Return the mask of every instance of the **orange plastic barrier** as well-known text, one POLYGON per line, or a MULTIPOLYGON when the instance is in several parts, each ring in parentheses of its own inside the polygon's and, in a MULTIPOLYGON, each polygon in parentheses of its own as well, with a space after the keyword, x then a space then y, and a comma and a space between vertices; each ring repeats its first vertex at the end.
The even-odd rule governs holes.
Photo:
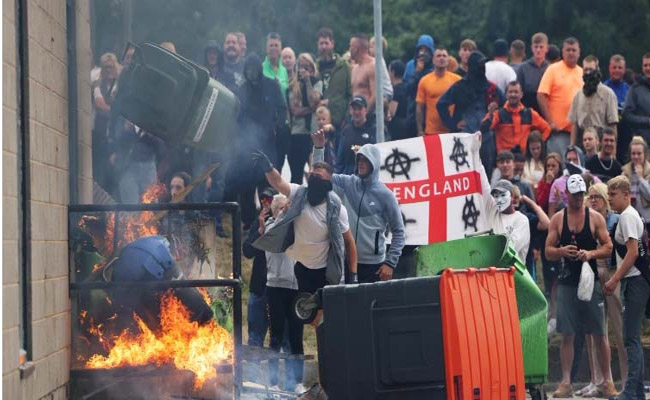
POLYGON ((482 270, 471 269, 465 270, 444 270, 440 284, 447 395, 448 400, 514 400, 525 399, 525 391, 523 357, 520 328, 514 285, 514 267, 509 270, 490 268, 482 270))

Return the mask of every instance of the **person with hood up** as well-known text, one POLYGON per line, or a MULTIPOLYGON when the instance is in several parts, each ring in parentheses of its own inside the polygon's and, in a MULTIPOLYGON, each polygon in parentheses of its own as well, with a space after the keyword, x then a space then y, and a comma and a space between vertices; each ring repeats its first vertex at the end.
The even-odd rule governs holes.
POLYGON ((417 74, 424 72, 421 76, 429 72, 433 69, 433 62, 432 62, 434 50, 434 39, 429 35, 424 34, 419 37, 415 47, 415 55, 406 65, 402 80, 407 84, 409 84, 415 79, 417 74))
POLYGON ((218 81, 234 93, 237 94, 237 87, 234 75, 231 71, 227 71, 224 67, 225 61, 223 50, 216 40, 209 40, 204 49, 204 65, 208 71, 211 78, 218 81))
MULTIPOLYGON (((381 157, 379 148, 371 144, 364 144, 356 154, 356 168, 355 175, 336 174, 332 175, 332 185, 336 193, 342 198, 344 206, 347 210, 351 228, 357 248, 357 261, 358 279, 360 283, 369 283, 390 280, 397 265, 405 242, 404 225, 401 211, 395 196, 379 179, 381 157), (391 234, 391 245, 386 252, 386 235, 387 229, 391 234)), ((314 164, 324 159, 325 136, 323 131, 318 131, 312 135, 314 146, 313 156, 314 164)))
MULTIPOLYGON (((484 116, 488 112, 492 113, 505 102, 505 97, 500 89, 495 84, 488 81, 485 75, 486 58, 480 51, 473 51, 469 57, 467 74, 460 80, 453 84, 449 89, 438 101, 436 106, 441 120, 450 132, 466 132, 473 133, 479 130, 484 116), (450 108, 453 104, 454 108, 453 115, 450 114, 450 108)), ((494 132, 488 131, 483 137, 480 154, 487 173, 491 175, 495 162, 495 158, 497 153, 494 132)))
POLYGON ((434 41, 432 37, 428 35, 421 35, 416 45, 415 54, 414 58, 407 62, 402 80, 406 90, 407 106, 406 129, 408 138, 417 136, 416 115, 416 99, 419 82, 423 77, 433 71, 434 67, 433 63, 434 45, 434 41))
POLYGON ((255 218, 254 194, 257 185, 261 191, 266 184, 262 175, 250 163, 240 161, 248 158, 251 153, 257 150, 265 151, 274 161, 276 157, 276 132, 280 124, 284 124, 286 120, 286 106, 278 81, 262 76, 262 62, 256 54, 252 53, 246 59, 244 65, 244 74, 245 82, 239 90, 240 110, 238 119, 239 133, 234 139, 236 152, 231 160, 228 181, 226 187, 229 191, 227 198, 232 201, 237 200, 242 208, 242 220, 245 227, 249 227, 255 218))

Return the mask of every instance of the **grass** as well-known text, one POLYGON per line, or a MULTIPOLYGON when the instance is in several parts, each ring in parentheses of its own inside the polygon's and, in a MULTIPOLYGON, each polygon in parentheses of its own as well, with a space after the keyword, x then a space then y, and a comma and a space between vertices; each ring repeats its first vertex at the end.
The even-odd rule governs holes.
MULTIPOLYGON (((224 216, 223 223, 224 227, 224 231, 228 234, 228 238, 216 238, 216 250, 218 270, 221 275, 227 271, 232 272, 232 227, 230 219, 224 216)), ((250 294, 250 282, 253 264, 253 260, 244 257, 242 253, 241 262, 242 292, 243 338, 243 343, 246 344, 248 340, 247 306, 250 294)), ((310 325, 305 325, 303 340, 305 354, 317 356, 317 350, 315 328, 310 325)), ((270 342, 270 332, 268 332, 265 341, 265 346, 269 348, 270 342)), ((243 236, 242 243, 247 238, 243 236)))

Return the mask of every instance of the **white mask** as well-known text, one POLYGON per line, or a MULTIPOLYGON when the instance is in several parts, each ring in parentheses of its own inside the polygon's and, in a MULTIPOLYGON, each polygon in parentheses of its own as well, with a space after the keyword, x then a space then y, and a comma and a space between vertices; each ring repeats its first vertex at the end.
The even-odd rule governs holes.
POLYGON ((493 198, 495 199, 496 205, 497 208, 499 212, 503 212, 507 210, 510 206, 512 202, 512 199, 511 192, 507 191, 509 192, 497 192, 493 194, 493 198))

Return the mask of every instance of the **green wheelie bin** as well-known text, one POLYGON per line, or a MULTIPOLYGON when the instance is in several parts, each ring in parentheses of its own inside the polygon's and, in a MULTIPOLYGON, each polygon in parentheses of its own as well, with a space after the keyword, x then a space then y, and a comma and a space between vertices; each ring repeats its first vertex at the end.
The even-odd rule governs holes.
POLYGON ((508 242, 506 237, 502 235, 483 235, 418 247, 416 256, 418 276, 427 276, 438 275, 445 269, 449 268, 456 269, 494 267, 509 267, 514 266, 517 272, 515 276, 515 285, 523 348, 525 381, 531 390, 532 399, 542 399, 544 395, 541 386, 546 381, 548 373, 547 314, 548 305, 545 297, 527 270, 525 264, 519 258, 516 251, 508 242))
POLYGON ((171 52, 155 44, 147 43, 135 47, 132 64, 122 71, 118 83, 119 87, 113 108, 122 116, 144 130, 173 145, 183 144, 208 151, 225 151, 232 147, 232 137, 236 133, 239 104, 237 97, 228 89, 210 76, 206 69, 179 55, 171 52))

